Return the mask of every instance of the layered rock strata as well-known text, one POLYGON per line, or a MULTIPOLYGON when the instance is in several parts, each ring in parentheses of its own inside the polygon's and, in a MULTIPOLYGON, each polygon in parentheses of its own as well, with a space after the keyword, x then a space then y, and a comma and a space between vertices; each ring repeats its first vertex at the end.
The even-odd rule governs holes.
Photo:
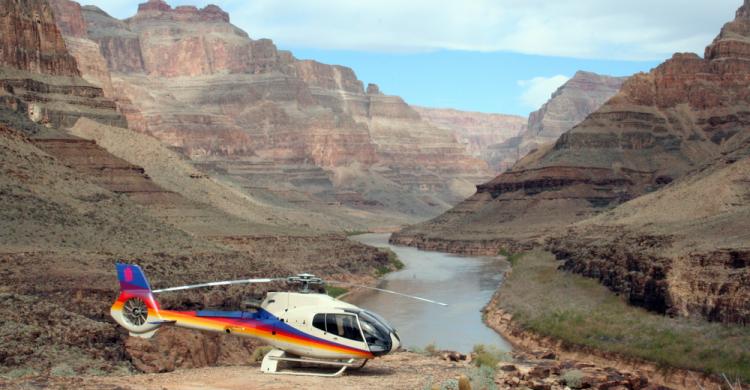
POLYGON ((510 167, 498 159, 494 148, 512 138, 519 136, 526 131, 527 119, 519 116, 496 114, 490 114, 474 112, 466 112, 450 109, 437 109, 421 107, 414 107, 422 117, 433 125, 451 130, 458 141, 466 147, 472 156, 481 158, 489 164, 493 172, 499 173, 510 167))
POLYGON ((748 93, 750 85, 750 12, 750 2, 746 0, 736 17, 707 48, 704 59, 694 54, 678 54, 648 73, 637 74, 625 82, 620 92, 584 121, 560 137, 554 146, 531 153, 509 172, 480 187, 474 196, 441 217, 393 236, 394 243, 431 242, 456 238, 470 249, 476 240, 496 240, 499 249, 512 249, 525 244, 547 244, 564 263, 565 269, 599 279, 602 283, 627 296, 631 303, 669 314, 701 317, 717 321, 746 323, 750 317, 748 306, 748 221, 747 166, 750 153, 750 99, 748 93), (503 247, 503 240, 516 242, 503 247))
MULTIPOLYGON (((268 39, 255 40, 229 22, 229 16, 217 7, 172 7, 162 1, 153 0, 141 5, 136 15, 124 21, 114 19, 96 7, 80 7, 81 18, 86 22, 86 37, 80 38, 79 17, 67 16, 60 21, 76 56, 84 66, 84 77, 109 91, 109 81, 100 68, 105 61, 110 74, 112 96, 133 129, 151 134, 171 145, 180 148, 195 161, 207 165, 238 166, 266 164, 322 168, 329 173, 336 191, 358 193, 370 204, 391 204, 408 213, 433 214, 449 202, 456 202, 471 194, 473 185, 489 178, 486 163, 470 155, 449 130, 432 126, 400 98, 383 94, 376 85, 365 86, 349 68, 294 58, 291 53, 280 50, 268 39), (370 191, 365 183, 381 180, 389 183, 385 192, 370 191), (93 42, 100 47, 101 60, 92 55, 81 39, 93 42), (437 198, 429 201, 420 200, 434 192, 437 198), (400 206, 389 199, 405 198, 400 206)), ((267 188, 274 191, 296 187, 292 180, 282 180, 267 188)), ((66 0, 55 0, 63 14, 78 11, 66 0)), ((330 201, 326 189, 321 200, 330 201)), ((301 192, 310 193, 310 189, 298 188, 301 192)))
POLYGON ((554 92, 549 100, 538 110, 529 115, 528 122, 525 130, 516 137, 489 146, 486 154, 488 162, 493 166, 497 166, 503 171, 513 166, 515 162, 519 160, 530 152, 536 150, 545 145, 554 144, 560 136, 584 120, 590 114, 594 112, 618 92, 627 78, 602 75, 590 72, 580 71, 554 92))

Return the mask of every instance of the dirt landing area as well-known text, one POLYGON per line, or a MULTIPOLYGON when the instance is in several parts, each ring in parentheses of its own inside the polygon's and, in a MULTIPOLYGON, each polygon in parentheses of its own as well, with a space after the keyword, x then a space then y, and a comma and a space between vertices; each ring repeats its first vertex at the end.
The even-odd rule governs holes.
MULTIPOLYGON (((241 390, 324 389, 328 390, 373 389, 405 390, 422 389, 428 384, 442 382, 449 379, 454 379, 465 373, 469 365, 465 363, 456 363, 412 353, 398 353, 371 361, 360 371, 349 371, 339 378, 325 378, 301 376, 263 374, 258 364, 250 366, 218 367, 177 371, 170 373, 112 377, 55 378, 46 383, 41 382, 6 384, 14 388, 46 388, 97 389, 192 390, 196 389, 217 390, 241 390)), ((0 380, 0 389, 5 385, 0 380)))

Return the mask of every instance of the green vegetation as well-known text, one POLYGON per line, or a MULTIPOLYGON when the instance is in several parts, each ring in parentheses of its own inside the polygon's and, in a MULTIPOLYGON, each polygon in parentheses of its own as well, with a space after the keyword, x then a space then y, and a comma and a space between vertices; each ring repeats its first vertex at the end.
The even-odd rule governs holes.
POLYGON ((480 366, 469 370, 468 376, 470 381, 472 390, 496 390, 497 386, 495 383, 495 368, 487 366, 480 366))
POLYGON ((347 237, 356 236, 370 233, 369 231, 359 230, 346 230, 344 232, 347 237))
POLYGON ((487 346, 483 344, 478 344, 473 347, 473 352, 477 355, 472 362, 478 367, 488 367, 494 371, 499 362, 505 360, 512 360, 512 357, 507 353, 502 351, 494 346, 487 346))
POLYGON ((518 253, 514 253, 510 252, 505 249, 502 249, 497 253, 501 256, 505 257, 508 262, 513 266, 517 265, 518 260, 524 256, 524 253, 520 252, 518 253))
POLYGON ((348 289, 341 287, 326 285, 325 287, 326 293, 330 296, 335 298, 340 296, 348 292, 348 289))
POLYGON ((257 363, 262 361, 265 355, 273 349, 272 347, 268 346, 261 346, 256 348, 253 352, 251 356, 252 361, 257 363))
POLYGON ((388 259, 388 265, 380 266, 376 268, 376 272, 378 277, 382 277, 386 274, 394 271, 403 269, 405 265, 399 258, 395 252, 388 248, 379 248, 379 250, 387 255, 388 259))
POLYGON ((568 370, 563 373, 562 378, 566 386, 572 389, 579 389, 582 387, 583 373, 579 370, 568 370))
POLYGON ((537 251, 526 254, 523 262, 518 262, 502 286, 499 304, 503 310, 513 314, 515 322, 525 328, 540 334, 557 338, 570 345, 585 346, 651 361, 665 367, 674 367, 698 370, 715 374, 725 374, 732 380, 737 378, 750 383, 750 327, 725 325, 692 319, 666 317, 629 305, 595 280, 557 270, 558 264, 551 254, 537 251))

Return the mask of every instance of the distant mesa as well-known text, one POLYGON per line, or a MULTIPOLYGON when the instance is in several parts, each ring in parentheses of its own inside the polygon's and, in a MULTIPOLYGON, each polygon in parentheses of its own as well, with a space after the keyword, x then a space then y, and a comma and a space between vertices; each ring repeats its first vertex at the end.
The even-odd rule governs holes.
POLYGON ((197 19, 203 21, 213 21, 230 22, 230 18, 228 13, 222 10, 219 6, 211 4, 201 9, 188 5, 172 8, 169 4, 162 0, 149 0, 148 2, 139 4, 137 17, 142 17, 156 13, 168 13, 176 19, 183 20, 188 20, 197 19))
POLYGON ((377 84, 369 83, 367 86, 366 93, 369 95, 382 95, 382 91, 381 93, 379 86, 377 84))

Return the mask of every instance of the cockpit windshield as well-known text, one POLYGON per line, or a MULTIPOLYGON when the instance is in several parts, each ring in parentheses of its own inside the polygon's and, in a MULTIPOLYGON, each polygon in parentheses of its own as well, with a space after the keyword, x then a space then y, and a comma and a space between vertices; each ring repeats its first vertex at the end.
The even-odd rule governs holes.
POLYGON ((390 352, 392 346, 391 333, 396 332, 385 322, 380 320, 376 314, 365 311, 361 311, 359 314, 359 318, 361 325, 363 334, 371 352, 376 356, 378 356, 390 352))

